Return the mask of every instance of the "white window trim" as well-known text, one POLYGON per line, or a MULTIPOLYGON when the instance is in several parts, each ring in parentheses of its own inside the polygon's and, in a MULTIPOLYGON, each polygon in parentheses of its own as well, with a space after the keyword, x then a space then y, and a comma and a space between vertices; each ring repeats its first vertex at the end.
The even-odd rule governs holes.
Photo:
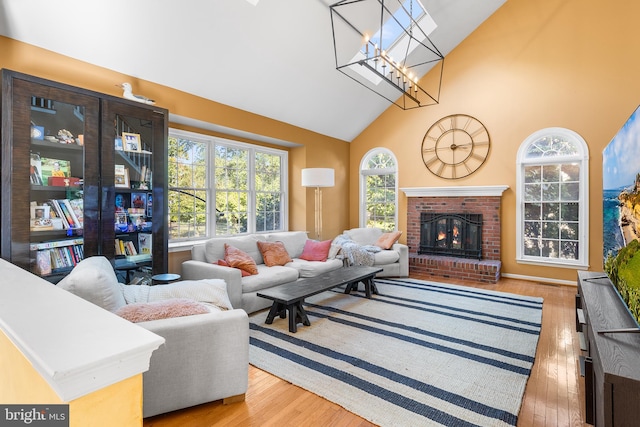
POLYGON ((367 223, 366 216, 367 216, 366 203, 366 176, 370 175, 395 174, 395 195, 394 202, 395 206, 394 223, 394 229, 398 230, 398 211, 399 171, 397 158, 392 151, 386 148, 379 147, 370 150, 362 157, 359 168, 359 227, 365 227, 367 223), (364 169, 370 157, 381 152, 389 155, 393 160, 396 166, 395 168, 373 169, 364 169))
POLYGON ((589 263, 589 160, 588 146, 585 140, 577 133, 566 128, 552 127, 539 130, 528 136, 520 146, 517 154, 516 175, 516 263, 579 269, 589 269, 589 263), (580 220, 579 237, 579 260, 557 259, 527 256, 523 254, 524 218, 524 202, 523 198, 524 192, 524 165, 534 164, 539 165, 564 163, 569 162, 580 162, 580 202, 579 216, 580 220), (573 156, 554 156, 529 159, 525 157, 530 144, 545 136, 560 135, 577 143, 580 153, 573 156))
POLYGON ((225 138, 192 132, 179 129, 169 128, 168 135, 210 144, 207 161, 207 177, 209 181, 208 192, 208 200, 215 201, 215 186, 212 169, 215 162, 215 152, 213 148, 216 143, 223 145, 250 150, 249 163, 250 170, 253 171, 255 166, 255 151, 281 156, 282 160, 281 171, 281 183, 283 191, 283 197, 281 217, 282 229, 270 231, 259 232, 255 231, 256 212, 255 207, 255 193, 254 180, 249 183, 248 191, 250 195, 248 205, 248 229, 246 233, 231 235, 215 235, 215 203, 208 204, 210 222, 207 225, 207 233, 208 237, 204 238, 181 239, 169 240, 170 247, 185 248, 205 241, 214 237, 220 237, 267 233, 279 231, 288 231, 289 192, 288 175, 288 151, 252 144, 237 141, 225 138))

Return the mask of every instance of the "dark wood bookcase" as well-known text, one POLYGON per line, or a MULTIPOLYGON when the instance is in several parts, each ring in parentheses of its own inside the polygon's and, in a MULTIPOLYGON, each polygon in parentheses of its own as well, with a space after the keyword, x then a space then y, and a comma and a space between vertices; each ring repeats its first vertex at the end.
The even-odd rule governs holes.
POLYGON ((8 70, 2 70, 1 135, 0 257, 53 282, 60 281, 83 257, 103 255, 110 259, 117 271, 126 272, 126 277, 150 280, 150 275, 167 273, 167 207, 166 192, 167 126, 168 110, 8 70), (123 135, 133 135, 135 144, 125 145, 123 135), (125 252, 116 249, 116 244, 121 242, 125 252))
POLYGON ((578 271, 578 293, 576 297, 576 326, 584 353, 581 357, 581 369, 584 375, 585 389, 585 421, 596 426, 636 426, 640 420, 640 334, 636 323, 624 305, 610 281, 604 273, 578 271))

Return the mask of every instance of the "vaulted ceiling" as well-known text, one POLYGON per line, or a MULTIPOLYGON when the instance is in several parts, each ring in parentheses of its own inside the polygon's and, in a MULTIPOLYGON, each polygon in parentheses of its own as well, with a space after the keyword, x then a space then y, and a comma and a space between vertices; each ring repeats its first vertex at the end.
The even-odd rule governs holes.
MULTIPOLYGON (((107 1, 67 0, 0 0, 0 34, 24 42, 112 70, 173 88, 224 104, 350 142, 391 104, 336 70, 329 6, 337 0, 216 0, 210 1, 182 0, 111 0, 107 1)), ((420 0, 439 27, 429 36, 445 57, 507 0, 420 0)))

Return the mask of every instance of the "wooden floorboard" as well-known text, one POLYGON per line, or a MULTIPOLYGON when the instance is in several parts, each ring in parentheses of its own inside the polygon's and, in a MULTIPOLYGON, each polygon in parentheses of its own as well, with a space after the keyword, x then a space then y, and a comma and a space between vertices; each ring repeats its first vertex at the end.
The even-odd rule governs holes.
MULTIPOLYGON (((580 349, 575 327, 574 301, 577 288, 573 287, 502 278, 497 284, 480 284, 449 280, 445 282, 544 298, 542 327, 534 365, 526 389, 518 420, 518 426, 589 426, 581 422, 584 418, 584 384, 579 375, 578 357, 580 349)), ((268 426, 330 426, 365 427, 373 424, 337 405, 250 365, 249 374, 249 386, 245 401, 228 405, 218 401, 145 419, 143 427, 268 426)), ((411 276, 428 280, 430 277, 411 276)))

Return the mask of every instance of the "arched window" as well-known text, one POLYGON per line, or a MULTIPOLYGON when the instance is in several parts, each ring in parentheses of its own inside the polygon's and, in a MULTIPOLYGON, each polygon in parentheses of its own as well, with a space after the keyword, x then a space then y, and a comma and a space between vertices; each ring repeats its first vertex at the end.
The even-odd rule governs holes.
POLYGON ((360 227, 377 227, 387 231, 395 230, 397 226, 397 161, 392 152, 383 148, 377 148, 366 153, 361 162, 360 169, 360 227))
POLYGON ((520 146, 517 157, 517 228, 516 233, 518 262, 575 268, 588 267, 588 147, 583 138, 573 131, 562 128, 548 128, 532 133, 520 146))

